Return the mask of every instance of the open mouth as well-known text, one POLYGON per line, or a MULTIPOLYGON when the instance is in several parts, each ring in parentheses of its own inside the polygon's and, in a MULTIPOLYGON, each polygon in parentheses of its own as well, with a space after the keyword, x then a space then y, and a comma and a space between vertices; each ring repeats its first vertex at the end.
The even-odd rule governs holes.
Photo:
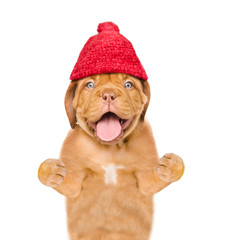
POLYGON ((123 131, 130 126, 131 122, 132 122, 133 118, 127 119, 122 119, 118 117, 115 113, 111 112, 107 112, 96 122, 95 123, 87 121, 88 125, 93 128, 95 132, 95 136, 104 141, 108 142, 117 139, 123 135, 123 131))

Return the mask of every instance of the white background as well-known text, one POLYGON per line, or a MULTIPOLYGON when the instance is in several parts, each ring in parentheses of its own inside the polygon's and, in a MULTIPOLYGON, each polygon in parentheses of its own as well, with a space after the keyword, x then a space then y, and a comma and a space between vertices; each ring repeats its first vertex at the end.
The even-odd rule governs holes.
POLYGON ((0 239, 9 240, 17 239, 30 240, 67 239, 64 197, 39 182, 37 178, 37 169, 42 161, 50 157, 58 158, 60 148, 69 127, 63 104, 65 92, 69 83, 69 77, 80 51, 88 38, 96 33, 98 23, 105 21, 113 21, 119 26, 121 33, 131 41, 148 75, 152 91, 151 105, 147 114, 153 128, 160 156, 170 151, 176 153, 184 159, 186 170, 183 178, 155 196, 155 212, 152 239, 158 240, 173 239, 179 240, 208 239, 229 239, 228 226, 229 207, 228 178, 229 156, 228 150, 229 120, 228 110, 229 96, 229 13, 228 0, 197 0, 187 1, 181 0, 133 1, 73 1, 43 0, 37 1, 13 0, 0 2, 0 111, 1 165, 0 184, 1 195, 0 214, 1 222, 0 239))

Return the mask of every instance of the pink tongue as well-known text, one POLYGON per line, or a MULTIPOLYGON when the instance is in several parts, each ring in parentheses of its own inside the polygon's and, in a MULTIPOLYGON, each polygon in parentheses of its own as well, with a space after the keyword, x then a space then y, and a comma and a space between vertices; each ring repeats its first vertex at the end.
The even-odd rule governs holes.
POLYGON ((104 141, 111 141, 118 137, 121 132, 121 126, 119 122, 119 118, 116 115, 112 114, 109 113, 102 117, 102 118, 97 124, 96 129, 96 133, 99 138, 104 141))

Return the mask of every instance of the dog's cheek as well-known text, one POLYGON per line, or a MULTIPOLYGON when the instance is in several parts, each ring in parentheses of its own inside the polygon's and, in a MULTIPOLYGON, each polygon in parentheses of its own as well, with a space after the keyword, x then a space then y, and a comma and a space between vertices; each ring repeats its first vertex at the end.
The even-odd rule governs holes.
POLYGON ((143 91, 142 89, 138 89, 138 93, 140 100, 138 100, 142 103, 140 104, 144 104, 143 105, 147 103, 147 97, 143 91))
POLYGON ((86 92, 81 92, 79 95, 79 99, 77 109, 79 109, 79 114, 84 114, 85 112, 88 108, 88 100, 90 96, 88 96, 84 93, 86 92))
POLYGON ((144 95, 140 92, 136 90, 136 91, 132 93, 131 100, 132 105, 135 112, 135 114, 138 114, 141 110, 142 112, 142 109, 146 101, 147 100, 143 97, 147 97, 145 96, 141 96, 144 95))

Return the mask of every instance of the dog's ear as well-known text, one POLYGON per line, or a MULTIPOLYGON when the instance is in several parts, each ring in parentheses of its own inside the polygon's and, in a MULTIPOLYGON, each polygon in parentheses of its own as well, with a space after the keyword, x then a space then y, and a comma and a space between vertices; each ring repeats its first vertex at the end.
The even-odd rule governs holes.
POLYGON ((72 129, 74 129, 75 128, 77 119, 76 118, 76 111, 74 107, 73 106, 73 100, 75 96, 75 92, 77 87, 78 82, 76 81, 71 81, 71 83, 70 83, 65 96, 65 108, 70 124, 72 129))
POLYGON ((141 80, 142 86, 143 88, 143 92, 147 98, 144 108, 140 117, 140 121, 141 120, 143 121, 145 117, 146 112, 150 101, 150 86, 147 80, 141 80))

